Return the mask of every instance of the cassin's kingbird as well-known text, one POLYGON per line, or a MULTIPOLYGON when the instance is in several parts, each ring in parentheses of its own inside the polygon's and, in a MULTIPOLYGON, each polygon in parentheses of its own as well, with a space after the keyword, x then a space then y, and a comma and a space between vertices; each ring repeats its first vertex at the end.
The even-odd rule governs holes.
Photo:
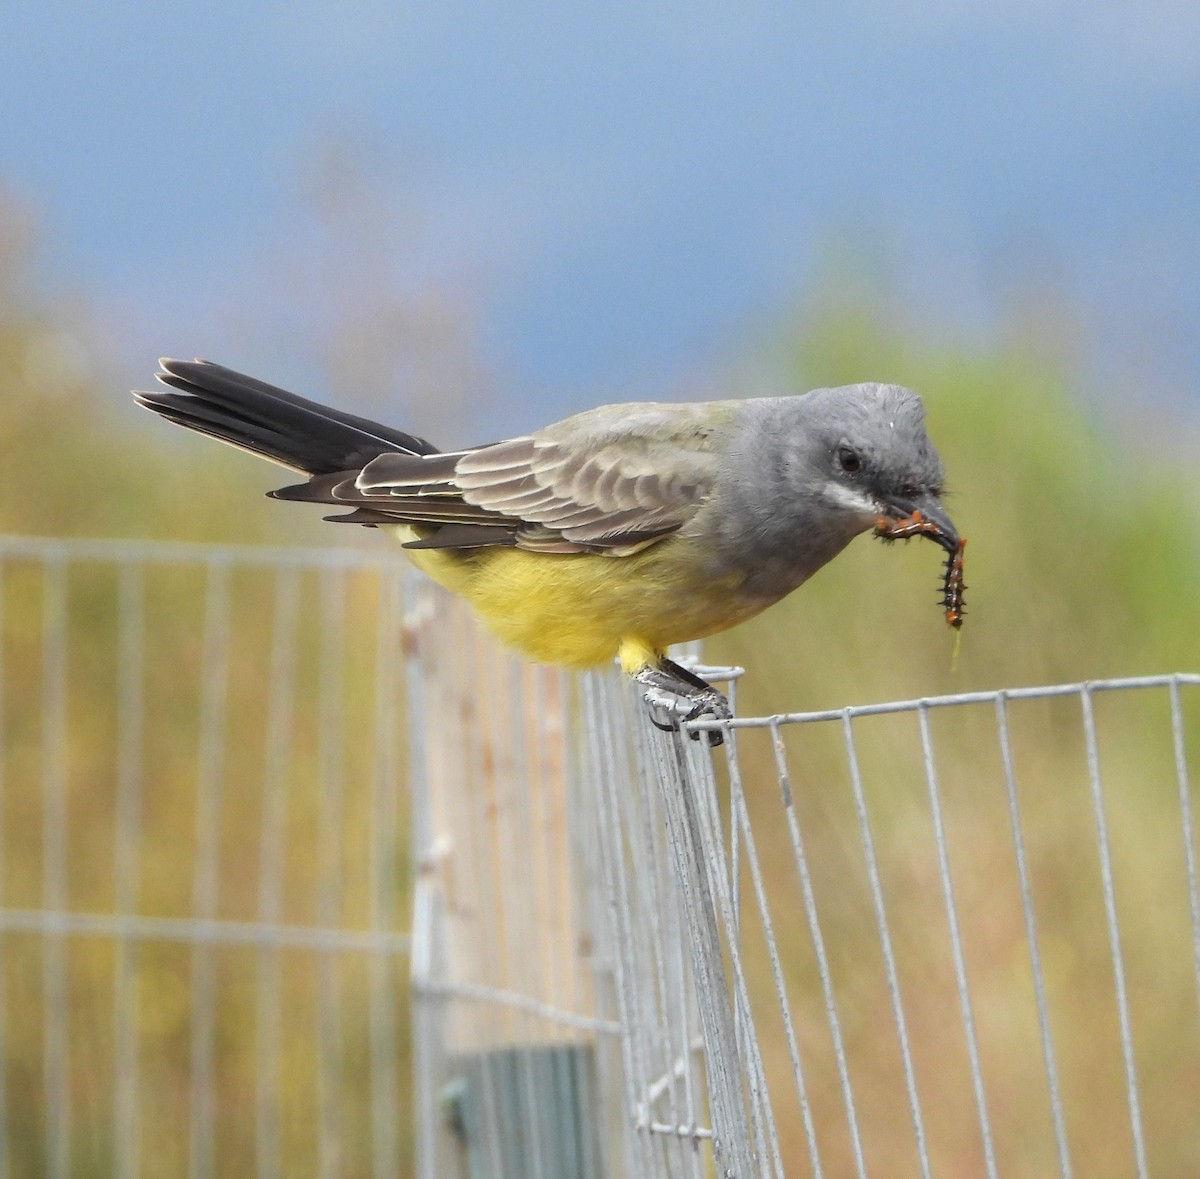
POLYGON ((929 535, 949 552, 944 592, 948 621, 961 623, 961 540, 940 504, 942 465, 925 431, 923 402, 915 392, 895 385, 864 383, 793 396, 683 404, 633 403, 597 407, 523 436, 466 450, 441 452, 423 439, 307 400, 213 363, 163 359, 157 378, 175 391, 134 393, 138 402, 166 418, 303 473, 308 481, 269 493, 276 498, 337 505, 349 511, 331 519, 385 529, 400 539, 411 560, 433 579, 466 599, 496 635, 536 661, 581 668, 609 663, 615 657, 639 682, 684 696, 693 706, 687 716, 730 716, 722 694, 663 654, 669 645, 710 635, 751 617, 797 588, 862 532, 874 528, 881 537, 929 535))

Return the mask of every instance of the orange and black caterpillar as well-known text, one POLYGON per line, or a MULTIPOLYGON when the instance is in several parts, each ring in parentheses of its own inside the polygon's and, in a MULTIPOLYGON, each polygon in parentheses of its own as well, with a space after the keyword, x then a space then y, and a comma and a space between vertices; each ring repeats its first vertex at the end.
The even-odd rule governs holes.
POLYGON ((945 549, 947 556, 942 581, 942 595, 939 603, 944 609, 947 623, 954 628, 961 627, 965 618, 964 552, 967 539, 953 537, 940 526, 917 510, 909 516, 900 518, 882 516, 876 521, 875 535, 887 541, 906 539, 918 536, 927 536, 945 549))
POLYGON ((964 596, 966 588, 964 581, 964 559, 963 555, 966 543, 966 538, 959 538, 953 547, 947 547, 947 555, 942 587, 943 591, 941 603, 944 608, 947 623, 953 627, 957 628, 962 626, 966 614, 964 596))

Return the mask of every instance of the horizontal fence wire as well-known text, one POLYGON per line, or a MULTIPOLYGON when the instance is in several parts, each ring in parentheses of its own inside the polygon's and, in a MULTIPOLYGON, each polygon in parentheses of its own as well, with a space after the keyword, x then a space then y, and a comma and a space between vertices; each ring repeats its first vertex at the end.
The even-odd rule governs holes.
POLYGON ((412 1170, 405 1000, 408 953, 407 804, 403 790, 402 561, 395 553, 0 536, 0 1175, 104 1173, 122 1177, 236 1174, 397 1177, 412 1170))
POLYGON ((139 915, 0 908, 0 931, 62 936, 69 935, 135 941, 157 941, 207 945, 254 946, 377 954, 408 954, 411 939, 407 933, 332 928, 323 926, 273 925, 261 922, 189 918, 170 918, 139 915))
POLYGON ((0 535, 0 556, 40 561, 105 562, 139 565, 218 565, 274 569, 278 568, 372 570, 396 571, 405 567, 397 554, 382 547, 376 551, 350 549, 218 544, 214 543, 102 538, 64 538, 0 535))
POLYGON ((922 710, 952 708, 1004 701, 1032 700, 1082 696, 1085 692, 1099 693, 1150 688, 1192 687, 1200 685, 1200 673, 1175 673, 1160 675, 1099 679, 1060 684, 978 691, 812 711, 783 713, 757 717, 736 717, 727 721, 701 719, 685 722, 687 732, 698 732, 745 728, 767 728, 779 724, 791 725, 903 713, 917 713, 922 710))

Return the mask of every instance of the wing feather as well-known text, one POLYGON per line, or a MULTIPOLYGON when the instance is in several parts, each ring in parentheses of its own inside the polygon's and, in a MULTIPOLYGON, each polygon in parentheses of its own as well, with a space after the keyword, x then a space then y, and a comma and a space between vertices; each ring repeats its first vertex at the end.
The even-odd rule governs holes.
POLYGON ((637 551, 680 529, 703 504, 716 478, 718 458, 711 437, 727 402, 702 405, 634 405, 602 407, 534 433, 470 450, 426 455, 383 453, 358 470, 333 473, 275 493, 279 498, 316 500, 352 508, 347 520, 374 524, 392 521, 430 529, 410 547, 466 548, 500 544, 545 553, 595 552, 618 556, 637 551))

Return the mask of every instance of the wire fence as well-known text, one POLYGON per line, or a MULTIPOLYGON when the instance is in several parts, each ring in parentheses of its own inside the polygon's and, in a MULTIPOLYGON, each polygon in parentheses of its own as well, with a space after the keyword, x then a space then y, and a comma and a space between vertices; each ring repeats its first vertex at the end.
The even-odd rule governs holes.
POLYGON ((632 685, 615 675, 568 676, 518 663, 481 639, 459 604, 405 579, 398 556, 0 537, 0 1176, 286 1175, 570 1179, 736 1176, 1179 1177, 1200 1173, 1200 921, 1194 785, 1188 775, 1200 737, 1200 676, 1188 674, 1020 689, 687 726, 689 734, 660 733, 632 685))
POLYGON ((411 1173, 411 1149, 397 1112, 409 1098, 406 1000, 408 883, 399 779, 403 755, 399 572, 391 561, 357 554, 3 537, 0 556, 0 1176, 398 1175, 411 1173))
MULTIPOLYGON (((1200 1165, 1200 1125, 1195 1118, 1200 1068, 1200 892, 1187 748, 1200 738, 1200 676, 1175 674, 978 693, 731 722, 724 757, 727 815, 723 834, 713 821, 703 854, 717 864, 725 945, 734 967, 734 1014, 759 1033, 742 1035, 743 1070, 761 1076, 760 1049, 781 1028, 793 1085, 777 1097, 804 1128, 795 1149, 815 1174, 855 1174, 1106 1175, 1193 1174, 1200 1165), (842 794, 838 868, 826 871, 822 817, 804 804, 797 782, 816 776, 842 794), (863 1040, 859 994, 875 974, 873 1013, 888 1011, 892 1082, 880 1101, 880 1024, 863 1040), (789 889, 763 869, 754 833, 786 826, 794 874, 789 889), (778 922, 797 901, 804 914, 810 980, 795 983, 796 953, 780 940, 778 922), (774 798, 748 786, 749 736, 761 736, 774 771, 774 798), (826 1045, 805 1047, 793 1019, 805 990, 824 1017, 826 1045), (770 968, 771 988, 741 982, 754 973, 751 923, 770 968), (902 1101, 912 1133, 887 1132, 902 1101), (754 899, 742 918, 735 900, 746 877, 754 899), (859 893, 860 912, 848 922, 843 906, 848 890, 859 893), (842 1118, 828 1108, 836 1092, 842 1118)), ((716 798, 720 774, 682 742, 676 742, 680 787, 716 798)), ((761 1124, 775 1125, 767 1088, 750 1085, 751 1108, 761 1124)), ((784 1175, 770 1135, 755 1173, 784 1175)))
POLYGON ((1188 752, 1200 738, 1200 676, 1185 674, 1017 689, 686 726, 697 736, 720 728, 723 746, 657 731, 631 686, 612 675, 587 675, 574 702, 556 678, 496 689, 514 671, 464 627, 452 639, 454 606, 430 599, 431 649, 419 672, 438 700, 421 724, 427 770, 416 782, 423 865, 413 932, 423 1176, 832 1176, 1181 1176, 1200 1173, 1200 896, 1188 752), (564 767, 557 786, 545 770, 546 732, 523 729, 532 714, 573 735, 550 760, 564 767), (537 910, 543 898, 574 898, 557 926, 537 910), (558 877, 542 870, 564 844, 574 853, 558 877), (529 817, 560 813, 561 828, 529 817))

